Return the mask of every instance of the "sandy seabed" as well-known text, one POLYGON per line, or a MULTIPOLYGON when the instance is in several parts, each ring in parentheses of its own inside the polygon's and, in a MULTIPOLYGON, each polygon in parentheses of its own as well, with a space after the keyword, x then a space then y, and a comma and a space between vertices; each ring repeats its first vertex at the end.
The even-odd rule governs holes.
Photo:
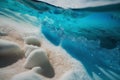
MULTIPOLYGON (((52 78, 47 78, 43 76, 40 76, 45 80, 56 80, 60 79, 61 76, 66 72, 73 69, 73 70, 75 69, 79 69, 82 74, 81 76, 85 76, 85 71, 82 69, 84 69, 83 65, 78 62, 78 61, 74 59, 63 49, 59 46, 55 46, 46 39, 42 33, 41 33, 39 28, 38 27, 34 27, 34 26, 28 23, 21 22, 17 22, 13 21, 12 20, 7 18, 1 17, 0 20, 0 31, 5 33, 8 35, 2 36, 0 34, 0 39, 3 39, 15 42, 18 44, 19 44, 20 48, 24 51, 24 45, 25 47, 24 39, 25 37, 30 36, 36 36, 40 38, 41 43, 41 47, 45 49, 46 51, 51 64, 52 64, 53 67, 55 72, 55 76, 52 78)), ((23 65, 25 61, 24 53, 23 55, 22 53, 23 57, 22 58, 17 60, 18 61, 13 63, 13 64, 0 68, 0 80, 10 80, 13 76, 17 74, 28 70, 23 67, 23 65)))

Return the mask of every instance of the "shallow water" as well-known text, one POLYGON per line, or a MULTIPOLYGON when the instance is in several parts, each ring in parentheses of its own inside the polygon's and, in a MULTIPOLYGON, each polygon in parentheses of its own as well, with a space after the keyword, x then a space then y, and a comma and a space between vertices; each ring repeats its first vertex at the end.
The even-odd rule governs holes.
POLYGON ((0 16, 2 16, 10 18, 16 21, 18 19, 27 23, 29 22, 30 23, 39 27, 40 27, 41 32, 45 35, 46 38, 56 46, 61 46, 72 56, 81 62, 84 66, 90 77, 94 80, 119 80, 120 78, 120 27, 120 8, 119 4, 116 4, 108 6, 103 6, 90 8, 76 9, 65 9, 58 7, 53 6, 42 2, 35 2, 31 0, 4 0, 0 0, 0 16), (29 15, 34 17, 31 20, 29 17, 29 15), (95 74, 100 78, 95 78, 97 77, 93 75, 95 74))

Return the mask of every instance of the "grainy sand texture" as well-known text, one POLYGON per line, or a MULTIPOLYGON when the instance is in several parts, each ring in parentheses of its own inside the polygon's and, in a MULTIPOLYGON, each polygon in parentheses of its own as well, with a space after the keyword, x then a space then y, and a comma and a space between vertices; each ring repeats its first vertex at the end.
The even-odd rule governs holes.
POLYGON ((24 41, 24 38, 30 36, 35 36, 39 38, 41 43, 40 49, 41 48, 45 49, 46 52, 50 62, 53 67, 55 73, 54 77, 50 78, 48 78, 44 76, 40 75, 44 80, 58 80, 62 75, 68 71, 73 69, 73 70, 77 68, 78 66, 80 70, 81 69, 81 72, 79 73, 85 73, 82 69, 83 68, 81 64, 74 59, 69 55, 68 56, 67 52, 60 47, 59 46, 57 47, 52 44, 47 40, 45 38, 41 33, 42 32, 38 31, 38 28, 33 26, 33 25, 22 23, 18 23, 9 19, 5 18, 1 18, 0 21, 0 30, 1 34, 5 33, 3 34, 5 35, 0 35, 0 39, 7 40, 17 43, 20 47, 23 52, 22 54, 21 52, 22 57, 16 61, 11 64, 4 67, 0 67, 0 80, 9 80, 15 75, 22 72, 27 71, 29 70, 27 68, 26 70, 23 66, 24 63, 26 59, 25 58, 24 53, 25 55, 24 49, 25 51, 25 45, 26 45, 24 41), (9 22, 4 22, 7 20, 9 22))

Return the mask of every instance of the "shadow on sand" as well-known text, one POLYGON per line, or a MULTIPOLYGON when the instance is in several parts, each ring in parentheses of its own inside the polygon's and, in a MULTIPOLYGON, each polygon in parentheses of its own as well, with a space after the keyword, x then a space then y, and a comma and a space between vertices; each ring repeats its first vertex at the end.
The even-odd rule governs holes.
POLYGON ((0 68, 9 66, 10 65, 11 65, 16 62, 20 59, 23 58, 23 55, 19 55, 11 54, 13 55, 0 56, 0 68))

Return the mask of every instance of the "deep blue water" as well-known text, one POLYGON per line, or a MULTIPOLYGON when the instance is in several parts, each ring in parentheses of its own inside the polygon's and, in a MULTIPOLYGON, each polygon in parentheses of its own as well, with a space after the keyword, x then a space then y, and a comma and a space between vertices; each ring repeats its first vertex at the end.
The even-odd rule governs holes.
POLYGON ((41 2, 35 2, 31 0, 4 0, 0 0, 0 15, 4 16, 9 18, 9 15, 13 16, 17 19, 24 21, 23 18, 35 25, 41 25, 41 29, 46 38, 56 46, 61 46, 72 56, 81 62, 84 66, 89 75, 93 78, 93 73, 96 73, 103 80, 120 80, 120 30, 120 4, 116 4, 108 6, 104 6, 91 8, 77 9, 64 9, 57 7, 41 2), (31 21, 28 17, 24 16, 26 14, 37 17, 37 21, 31 21), (19 17, 9 11, 12 11, 17 12, 21 14, 19 17), (101 70, 103 68, 104 72, 101 70))

